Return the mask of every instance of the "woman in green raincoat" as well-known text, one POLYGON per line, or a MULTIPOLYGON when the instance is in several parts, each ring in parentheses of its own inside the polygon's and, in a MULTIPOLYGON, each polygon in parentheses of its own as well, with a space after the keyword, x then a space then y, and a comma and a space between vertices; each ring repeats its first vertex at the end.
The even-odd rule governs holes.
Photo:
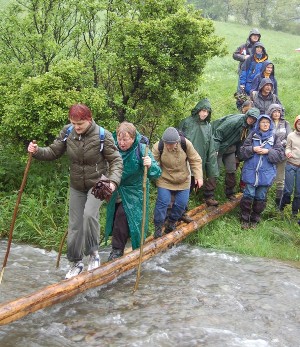
POLYGON ((110 235, 112 235, 112 250, 108 259, 109 261, 122 256, 128 238, 131 238, 132 248, 135 249, 140 246, 141 230, 143 214, 143 182, 144 166, 148 167, 147 176, 146 195, 147 203, 145 223, 145 235, 147 234, 148 228, 148 213, 149 179, 157 179, 161 174, 161 170, 150 151, 144 157, 146 145, 140 141, 141 137, 132 123, 122 122, 113 135, 123 161, 123 170, 121 182, 118 188, 113 194, 107 206, 106 224, 105 235, 107 240, 110 235))

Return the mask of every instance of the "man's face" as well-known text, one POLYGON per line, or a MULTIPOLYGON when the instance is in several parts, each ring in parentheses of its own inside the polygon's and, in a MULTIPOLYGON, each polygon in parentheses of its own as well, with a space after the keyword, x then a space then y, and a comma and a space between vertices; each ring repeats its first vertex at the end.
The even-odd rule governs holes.
POLYGON ((296 123, 296 130, 300 132, 300 121, 299 119, 296 123))
POLYGON ((272 85, 268 83, 262 88, 263 95, 264 94, 269 94, 272 90, 272 85))
POLYGON ((252 34, 250 37, 250 41, 253 43, 260 41, 259 40, 259 35, 255 34, 252 34))
POLYGON ((200 120, 205 120, 207 117, 209 113, 208 110, 204 109, 203 109, 199 111, 199 116, 200 120))

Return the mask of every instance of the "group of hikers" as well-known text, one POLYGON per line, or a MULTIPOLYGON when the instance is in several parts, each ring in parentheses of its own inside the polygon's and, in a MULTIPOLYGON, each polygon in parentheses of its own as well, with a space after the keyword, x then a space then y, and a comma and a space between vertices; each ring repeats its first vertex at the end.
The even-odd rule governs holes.
POLYGON ((168 127, 150 150, 133 123, 121 122, 113 134, 97 125, 93 119, 91 110, 85 104, 73 104, 69 110, 69 124, 63 127, 59 135, 52 144, 46 147, 40 147, 34 142, 29 142, 28 151, 38 160, 54 160, 66 153, 70 160, 70 181, 69 220, 67 244, 67 258, 72 265, 64 278, 68 279, 81 273, 84 268, 83 256, 89 256, 88 271, 100 267, 99 242, 100 236, 99 213, 103 200, 97 198, 93 192, 95 186, 104 176, 107 181, 111 196, 107 201, 105 233, 106 240, 112 235, 112 248, 108 261, 123 256, 126 243, 130 238, 133 249, 139 248, 141 241, 141 225, 145 225, 145 236, 148 230, 149 210, 149 180, 155 180, 157 193, 153 219, 155 228, 154 237, 158 238, 174 230, 178 221, 182 220, 188 223, 192 221, 187 213, 189 197, 192 190, 203 195, 205 203, 209 206, 216 206, 220 203, 215 198, 218 177, 222 166, 225 170, 225 195, 230 200, 235 199, 237 180, 236 174, 240 162, 243 163, 240 183, 243 193, 240 203, 241 228, 246 229, 255 227, 260 220, 260 216, 266 206, 267 193, 272 183, 276 182, 276 206, 281 210, 290 203, 293 192, 292 214, 297 215, 300 208, 300 116, 296 116, 293 132, 284 117, 284 110, 278 99, 272 99, 268 104, 269 96, 264 93, 266 85, 271 85, 272 96, 275 84, 273 64, 270 61, 264 69, 271 71, 269 65, 273 66, 272 71, 267 73, 269 77, 258 76, 262 71, 263 63, 267 62, 265 49, 260 42, 260 35, 257 28, 250 32, 246 45, 234 53, 234 58, 241 61, 238 90, 239 94, 249 93, 249 97, 239 105, 240 112, 211 121, 212 109, 209 100, 205 98, 199 101, 191 111, 191 115, 181 121, 178 127, 168 127), (250 78, 256 83, 251 84, 247 69, 253 70, 252 63, 261 64, 261 69, 257 68, 257 75, 250 78), (258 85, 256 100, 260 97, 257 105, 251 96, 255 92, 258 85), (146 199, 146 211, 143 211, 143 199, 146 199), (145 190, 144 175, 145 171, 147 175, 145 190), (268 105, 267 109, 262 109, 262 105, 268 105))

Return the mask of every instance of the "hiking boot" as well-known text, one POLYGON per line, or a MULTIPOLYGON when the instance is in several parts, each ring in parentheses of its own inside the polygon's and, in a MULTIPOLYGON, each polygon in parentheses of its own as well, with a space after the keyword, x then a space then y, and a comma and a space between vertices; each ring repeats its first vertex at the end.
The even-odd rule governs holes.
POLYGON ((124 251, 120 249, 114 248, 113 248, 108 258, 108 261, 112 261, 113 260, 121 257, 122 256, 123 256, 124 251))
POLYGON ((219 204, 219 202, 213 198, 209 198, 205 200, 205 202, 207 205, 208 206, 218 206, 219 204))
POLYGON ((250 223, 245 221, 242 221, 241 224, 241 229, 242 229, 246 230, 251 228, 250 223))
POLYGON ((65 276, 65 279, 69 279, 78 275, 83 271, 84 265, 81 259, 80 261, 76 262, 74 262, 72 266, 68 272, 65 276))
POLYGON ((100 261, 100 257, 98 251, 97 251, 90 255, 88 266, 87 272, 88 271, 90 271, 94 269, 99 267, 101 263, 100 261))
POLYGON ((181 217, 180 220, 186 223, 190 223, 194 221, 190 216, 187 216, 189 215, 185 212, 181 217))
POLYGON ((155 239, 161 237, 162 235, 162 226, 160 226, 156 225, 155 228, 154 237, 155 239))
POLYGON ((166 234, 172 232, 176 227, 176 222, 173 222, 167 221, 165 225, 165 227, 164 231, 166 234))

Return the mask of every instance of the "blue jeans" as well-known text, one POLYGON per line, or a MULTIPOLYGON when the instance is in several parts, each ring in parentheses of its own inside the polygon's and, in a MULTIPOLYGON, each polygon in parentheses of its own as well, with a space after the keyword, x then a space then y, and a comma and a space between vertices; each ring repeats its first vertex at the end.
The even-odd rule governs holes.
POLYGON ((295 166, 289 163, 286 163, 285 172, 285 179, 284 192, 283 194, 288 196, 291 197, 294 189, 294 198, 300 198, 300 167, 295 166))
POLYGON ((245 188, 243 192, 243 196, 248 198, 257 200, 264 201, 266 200, 268 190, 268 186, 258 186, 256 187, 250 184, 246 184, 245 188))
POLYGON ((154 225, 163 225, 165 221, 168 207, 171 202, 171 195, 174 194, 175 199, 172 205, 171 211, 169 217, 170 222, 174 223, 179 220, 186 208, 188 203, 189 197, 190 189, 182 190, 175 191, 159 187, 158 186, 157 194, 157 198, 154 213, 154 225))

